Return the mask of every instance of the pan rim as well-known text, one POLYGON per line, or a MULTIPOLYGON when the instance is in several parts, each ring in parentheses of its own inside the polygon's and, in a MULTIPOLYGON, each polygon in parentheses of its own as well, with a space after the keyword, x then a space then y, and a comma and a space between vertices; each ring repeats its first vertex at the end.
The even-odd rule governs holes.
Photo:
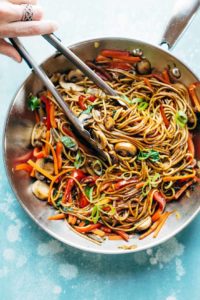
MULTIPOLYGON (((14 102, 18 95, 29 80, 33 73, 31 72, 22 83, 14 95, 7 110, 3 128, 2 143, 3 149, 2 153, 3 157, 4 166, 8 180, 10 186, 14 195, 22 207, 32 220, 41 228, 52 237, 66 245, 73 247, 80 250, 86 251, 91 253, 104 254, 128 254, 146 250, 157 246, 165 242, 176 235, 189 225, 191 221, 195 218, 200 211, 200 203, 198 208, 188 219, 184 224, 158 241, 154 240, 153 245, 145 245, 138 248, 133 249, 129 250, 118 249, 112 250, 102 250, 101 247, 93 249, 83 245, 79 245, 75 242, 67 241, 54 232, 50 229, 45 226, 45 224, 41 224, 38 219, 34 217, 34 216, 21 200, 19 195, 12 182, 12 179, 8 170, 6 160, 7 162, 6 147, 6 136, 9 118, 11 110, 13 106, 14 102)), ((73 48, 81 46, 85 44, 99 42, 108 40, 117 41, 132 42, 145 45, 149 47, 152 47, 166 54, 170 57, 175 59, 189 71, 198 81, 199 79, 193 71, 187 65, 174 55, 162 48, 156 45, 140 40, 123 37, 102 37, 98 38, 90 39, 74 43, 68 47, 73 50, 73 48)), ((48 57, 39 65, 43 66, 47 61, 55 56, 56 52, 48 57)))

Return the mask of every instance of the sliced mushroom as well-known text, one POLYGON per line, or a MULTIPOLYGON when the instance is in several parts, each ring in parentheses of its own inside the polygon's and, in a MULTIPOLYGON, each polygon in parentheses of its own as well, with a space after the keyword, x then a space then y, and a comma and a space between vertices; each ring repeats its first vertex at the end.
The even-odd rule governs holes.
POLYGON ((78 69, 74 69, 76 70, 72 70, 68 73, 67 77, 68 81, 72 82, 74 83, 82 80, 84 76, 82 72, 78 69))
POLYGON ((151 65, 149 61, 150 60, 144 59, 140 60, 142 61, 137 62, 136 67, 137 72, 142 75, 149 74, 151 73, 151 65))
POLYGON ((147 229, 151 226, 152 222, 151 217, 149 216, 144 219, 135 224, 137 230, 139 231, 143 231, 147 229))
POLYGON ((48 162, 45 163, 43 169, 49 173, 51 176, 54 172, 54 164, 53 163, 48 161, 48 162))
POLYGON ((78 92, 84 91, 84 87, 76 84, 75 83, 67 82, 65 80, 65 75, 62 75, 60 78, 59 83, 61 87, 67 91, 71 91, 78 92))
POLYGON ((105 122, 105 128, 108 130, 112 130, 114 127, 115 123, 114 119, 110 116, 107 116, 105 119, 104 124, 105 122))
POLYGON ((51 78, 52 83, 57 83, 59 81, 61 74, 59 73, 55 73, 51 76, 50 80, 51 78))
POLYGON ((49 185, 48 185, 45 183, 39 180, 35 181, 32 185, 32 191, 35 196, 41 200, 46 200, 48 197, 49 189, 49 185))
POLYGON ((115 145, 115 150, 119 155, 124 157, 131 156, 135 156, 137 152, 137 148, 132 144, 128 142, 120 142, 115 145))
POLYGON ((105 97, 106 96, 104 92, 102 92, 102 90, 95 88, 88 88, 87 90, 87 94, 95 95, 97 97, 105 97))

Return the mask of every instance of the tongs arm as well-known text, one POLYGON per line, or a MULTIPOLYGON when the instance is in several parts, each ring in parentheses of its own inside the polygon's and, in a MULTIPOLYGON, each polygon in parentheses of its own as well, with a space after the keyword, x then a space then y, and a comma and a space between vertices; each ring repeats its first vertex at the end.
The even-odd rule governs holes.
POLYGON ((103 160, 107 160, 108 159, 106 154, 100 149, 92 138, 87 130, 85 130, 82 124, 78 118, 74 115, 60 94, 56 89, 53 84, 44 71, 35 61, 28 52, 22 44, 18 38, 10 38, 10 40, 12 44, 29 66, 30 68, 34 70, 35 74, 37 74, 46 87, 52 94, 72 125, 73 127, 76 131, 89 145, 103 160))

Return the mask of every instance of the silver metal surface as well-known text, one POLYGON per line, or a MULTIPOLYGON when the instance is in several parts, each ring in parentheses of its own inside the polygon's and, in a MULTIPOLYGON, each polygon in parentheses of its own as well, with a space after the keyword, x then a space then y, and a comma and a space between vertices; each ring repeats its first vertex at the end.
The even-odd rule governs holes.
MULTIPOLYGON (((64 221, 48 221, 48 216, 54 214, 54 209, 49 206, 46 202, 38 200, 32 193, 31 188, 32 179, 28 175, 23 172, 13 172, 12 169, 16 159, 30 149, 30 141, 31 131, 35 122, 34 118, 34 114, 27 109, 27 98, 30 93, 36 94, 44 88, 43 84, 35 74, 31 74, 22 85, 13 100, 7 118, 5 129, 5 138, 4 153, 6 170, 12 187, 19 201, 27 212, 37 224, 41 226, 48 233, 62 242, 80 249, 93 252, 112 254, 128 253, 143 250, 157 245, 165 241, 179 232, 190 223, 193 218, 197 215, 200 209, 200 205, 199 196, 200 188, 197 184, 191 194, 190 198, 182 197, 180 201, 171 202, 167 206, 167 210, 177 210, 180 214, 181 218, 177 219, 175 214, 171 215, 156 239, 150 236, 143 240, 138 240, 137 234, 132 238, 129 243, 122 241, 106 241, 103 245, 99 246, 81 237, 69 229, 64 221), (125 250, 118 248, 125 245, 135 245, 138 247, 133 250, 125 250)), ((70 47, 70 49, 83 60, 94 59, 102 48, 108 48, 133 50, 135 48, 141 48, 146 56, 151 62, 152 66, 160 70, 169 65, 174 67, 174 63, 180 69, 181 75, 180 81, 187 86, 191 83, 199 80, 186 65, 169 53, 155 46, 136 40, 116 38, 104 38, 81 42, 70 47), (99 49, 94 47, 99 42, 99 49)), ((53 55, 41 65, 45 72, 49 75, 55 72, 62 72, 72 68, 74 66, 62 56, 53 55)), ((199 143, 200 133, 197 129, 194 135, 194 144, 199 143)), ((196 147, 196 158, 200 159, 199 147, 196 147)))
POLYGON ((107 160, 107 155, 99 148, 97 144, 91 137, 88 131, 84 129, 83 125, 80 121, 73 113, 69 108, 67 104, 62 97, 44 71, 34 60, 28 52, 24 47, 18 38, 10 38, 11 42, 25 60, 31 69, 33 69, 35 73, 41 80, 45 86, 52 94, 59 105, 62 109, 70 123, 71 123, 73 127, 76 131, 84 140, 103 160, 107 160))
POLYGON ((200 5, 200 0, 176 0, 175 3, 171 18, 170 19, 167 26, 160 43, 161 45, 165 43, 167 44, 169 49, 173 47, 179 38, 188 26, 190 23, 192 19, 198 10, 200 5))

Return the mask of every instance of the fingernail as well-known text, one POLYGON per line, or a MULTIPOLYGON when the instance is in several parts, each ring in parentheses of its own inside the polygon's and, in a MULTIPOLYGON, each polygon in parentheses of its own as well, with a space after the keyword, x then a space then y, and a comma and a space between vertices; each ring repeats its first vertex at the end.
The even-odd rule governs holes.
POLYGON ((51 23, 53 31, 56 31, 58 28, 59 27, 57 22, 53 21, 51 21, 51 23))

